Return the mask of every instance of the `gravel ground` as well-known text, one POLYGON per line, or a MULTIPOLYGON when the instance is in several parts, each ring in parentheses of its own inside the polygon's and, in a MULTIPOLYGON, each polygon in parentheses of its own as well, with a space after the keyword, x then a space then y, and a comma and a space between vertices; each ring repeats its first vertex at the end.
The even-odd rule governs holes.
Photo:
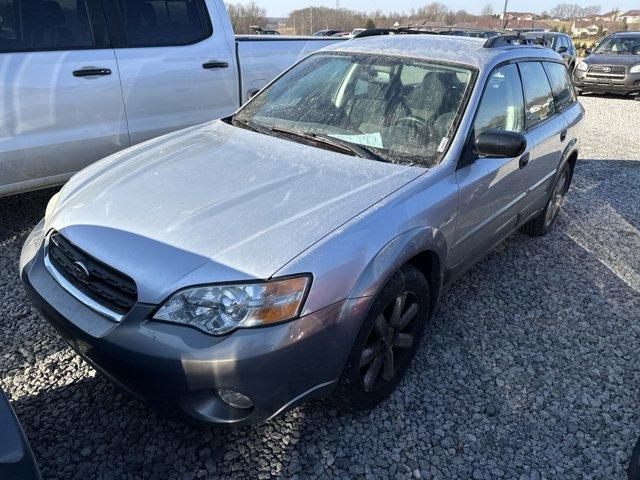
POLYGON ((369 413, 353 415, 337 411, 327 402, 312 402, 262 426, 231 429, 187 426, 164 420, 149 408, 119 392, 68 349, 25 298, 16 270, 20 247, 29 230, 42 215, 51 190, 0 200, 0 379, 30 439, 45 478, 243 478, 292 477, 391 478, 622 479, 633 444, 640 430, 638 346, 640 341, 640 171, 639 102, 618 98, 582 97, 587 113, 583 153, 568 200, 554 233, 540 240, 516 234, 446 292, 409 375, 391 399, 369 413))

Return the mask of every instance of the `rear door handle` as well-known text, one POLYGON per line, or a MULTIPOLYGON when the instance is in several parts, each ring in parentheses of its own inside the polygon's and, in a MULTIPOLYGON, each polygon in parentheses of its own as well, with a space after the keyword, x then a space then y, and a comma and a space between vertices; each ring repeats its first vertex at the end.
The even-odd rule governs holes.
POLYGON ((521 169, 527 166, 530 160, 530 152, 528 152, 526 153, 520 157, 519 162, 519 168, 521 169))
POLYGON ((565 130, 561 132, 560 137, 561 142, 564 142, 567 136, 567 130, 565 130))
POLYGON ((73 72, 73 76, 77 77, 94 76, 102 76, 109 75, 113 72, 107 68, 84 68, 74 71, 73 72))
POLYGON ((228 68, 229 66, 228 62, 222 61, 210 61, 205 63, 201 66, 205 69, 213 69, 224 68, 228 68))

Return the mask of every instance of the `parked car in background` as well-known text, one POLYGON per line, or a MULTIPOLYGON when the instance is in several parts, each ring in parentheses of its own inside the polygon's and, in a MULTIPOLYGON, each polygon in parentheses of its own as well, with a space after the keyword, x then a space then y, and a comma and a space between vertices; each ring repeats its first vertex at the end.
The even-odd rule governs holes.
POLYGON ((349 409, 371 408, 391 394, 408 369, 443 286, 451 283, 518 227, 536 237, 552 230, 576 166, 583 113, 561 57, 547 48, 514 44, 518 37, 498 37, 489 40, 415 33, 387 36, 381 35, 333 45, 304 59, 264 89, 230 117, 159 138, 102 160, 74 176, 49 203, 45 215, 24 243, 19 266, 24 285, 45 316, 78 353, 120 387, 162 409, 206 422, 231 424, 264 421, 310 398, 333 393, 338 404, 349 409))
POLYGON ((341 33, 341 30, 334 30, 327 29, 323 30, 320 30, 314 33, 313 34, 314 37, 330 37, 336 34, 341 33))
POLYGON ((476 38, 491 38, 502 35, 506 34, 510 34, 510 32, 504 31, 495 30, 479 29, 473 29, 465 28, 461 29, 449 28, 447 29, 442 29, 437 31, 437 33, 446 35, 459 36, 464 36, 476 38))
POLYGON ((263 87, 280 72, 308 54, 339 39, 335 38, 244 36, 235 37, 222 0, 80 0, 71 2, 66 0, 4 0, 1 27, 6 32, 0 48, 0 196, 64 183, 74 172, 111 153, 150 138, 195 124, 229 115, 247 98, 248 93, 263 87))
POLYGON ((0 479, 5 480, 40 480, 40 473, 29 443, 12 408, 10 403, 4 392, 0 388, 0 479))
POLYGON ((367 29, 365 28, 356 28, 352 30, 350 35, 353 36, 355 36, 362 32, 363 32, 367 29))
POLYGON ((276 30, 270 29, 264 29, 263 27, 259 26, 252 26, 250 27, 255 35, 280 35, 280 32, 276 30))
POLYGON ((529 32, 523 33, 524 37, 554 50, 562 56, 569 72, 573 72, 577 59, 577 52, 572 40, 568 35, 558 32, 529 32))
POLYGON ((603 39, 593 51, 587 50, 587 57, 577 64, 573 74, 573 80, 577 90, 581 92, 606 93, 640 94, 640 32, 617 32, 603 39))

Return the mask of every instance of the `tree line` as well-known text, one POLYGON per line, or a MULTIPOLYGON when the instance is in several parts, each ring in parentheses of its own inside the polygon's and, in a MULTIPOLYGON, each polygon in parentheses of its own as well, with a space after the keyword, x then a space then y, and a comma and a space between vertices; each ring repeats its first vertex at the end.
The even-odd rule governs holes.
MULTIPOLYGON (((407 12, 395 12, 385 13, 381 11, 365 12, 342 8, 338 9, 326 7, 308 7, 291 11, 286 20, 283 33, 302 35, 308 35, 323 29, 347 31, 357 28, 391 27, 397 23, 401 25, 413 25, 426 24, 451 26, 472 21, 480 17, 499 18, 489 2, 481 10, 480 15, 473 15, 464 10, 453 10, 443 3, 432 2, 418 8, 414 8, 407 12)), ((234 30, 238 34, 252 33, 251 25, 265 26, 267 14, 265 9, 252 2, 246 3, 227 3, 227 8, 234 30)), ((536 15, 537 19, 543 20, 552 19, 568 20, 590 16, 600 13, 601 9, 600 5, 581 6, 577 4, 560 3, 549 11, 536 15)))

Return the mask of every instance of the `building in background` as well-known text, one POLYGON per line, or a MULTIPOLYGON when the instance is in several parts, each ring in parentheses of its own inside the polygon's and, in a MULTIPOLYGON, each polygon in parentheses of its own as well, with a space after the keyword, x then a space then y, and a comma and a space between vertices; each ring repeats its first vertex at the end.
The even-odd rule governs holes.
POLYGON ((632 24, 636 24, 640 23, 640 10, 630 10, 626 12, 619 16, 619 20, 623 21, 624 22, 628 25, 632 24))

